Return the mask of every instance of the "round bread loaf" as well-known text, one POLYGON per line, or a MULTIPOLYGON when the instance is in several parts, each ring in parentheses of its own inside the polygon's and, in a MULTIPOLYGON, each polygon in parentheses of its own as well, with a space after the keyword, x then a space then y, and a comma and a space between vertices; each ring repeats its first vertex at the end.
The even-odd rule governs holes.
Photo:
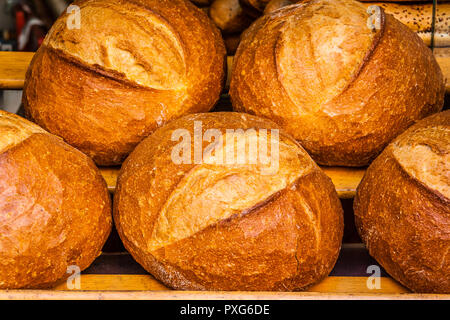
POLYGON ((318 282, 332 270, 339 253, 343 231, 342 208, 333 184, 296 141, 278 130, 273 122, 245 114, 225 112, 189 115, 174 121, 159 129, 137 146, 124 163, 118 181, 114 204, 114 220, 120 236, 126 248, 144 268, 168 286, 178 289, 201 290, 299 290, 318 282), (184 150, 183 162, 179 160, 180 150, 184 150))
POLYGON ((329 0, 312 0, 301 4, 294 4, 263 16, 249 27, 243 35, 235 57, 230 88, 230 93, 234 109, 272 119, 299 141, 318 163, 326 165, 361 166, 366 165, 381 152, 389 142, 417 120, 442 109, 445 87, 442 73, 431 51, 415 33, 382 10, 369 14, 363 4, 350 0, 335 1, 329 0), (369 29, 368 22, 370 17, 379 19, 379 29, 369 29))
POLYGON ((219 31, 205 13, 186 0, 86 0, 73 3, 79 7, 80 25, 77 29, 77 10, 64 14, 56 21, 33 59, 26 75, 23 102, 28 116, 50 132, 62 137, 69 143, 93 158, 98 165, 118 165, 136 145, 158 127, 170 120, 188 113, 209 111, 217 101, 224 84, 225 48, 219 31))
POLYGON ((91 159, 79 151, 65 143, 59 138, 48 133, 36 125, 15 115, 0 111, 0 289, 48 287, 69 276, 67 266, 76 266, 83 270, 88 267, 99 254, 110 232, 112 223, 110 198, 104 180, 91 159))
POLYGON ((370 166, 357 190, 354 206, 355 217, 358 230, 371 255, 385 268, 387 272, 405 286, 416 292, 435 293, 450 293, 450 137, 450 109, 420 121, 394 140, 370 166))

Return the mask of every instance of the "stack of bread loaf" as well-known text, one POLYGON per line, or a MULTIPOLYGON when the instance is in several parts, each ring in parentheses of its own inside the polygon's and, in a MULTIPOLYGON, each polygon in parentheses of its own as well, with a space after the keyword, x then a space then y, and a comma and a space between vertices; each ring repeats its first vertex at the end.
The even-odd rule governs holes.
MULTIPOLYGON (((359 0, 368 8, 371 6, 376 5, 380 7, 417 33, 428 46, 432 45, 438 47, 450 47, 450 1, 439 0, 433 17, 433 0, 385 0, 381 1, 369 0, 359 0), (433 18, 435 21, 433 27, 433 18)), ((309 0, 213 0, 209 1, 193 0, 194 3, 208 12, 210 17, 223 33, 224 38, 227 49, 229 55, 233 55, 236 50, 239 43, 240 35, 250 24, 254 20, 262 15, 275 11, 282 7, 296 3, 304 2, 309 0)))
MULTIPOLYGON (((415 32, 381 9, 370 25, 366 6, 353 0, 311 0, 274 10, 257 19, 269 1, 229 1, 240 7, 227 12, 240 19, 223 21, 222 27, 237 32, 245 26, 232 70, 230 94, 234 112, 209 112, 218 100, 224 84, 226 50, 220 32, 204 12, 186 0, 77 0, 83 18, 81 28, 67 28, 70 13, 64 14, 54 24, 27 71, 23 101, 29 121, 0 112, 0 288, 46 287, 68 276, 66 269, 74 264, 83 271, 99 253, 111 227, 111 207, 105 184, 94 165, 122 165, 112 208, 116 228, 127 250, 146 270, 171 288, 195 290, 303 290, 329 275, 339 255, 343 233, 343 211, 332 181, 321 171, 319 165, 370 166, 358 190, 355 206, 357 227, 371 254, 392 276, 413 291, 450 293, 450 196, 449 192, 450 112, 443 112, 445 79, 431 51, 415 32)), ((220 1, 214 1, 209 11, 211 16, 223 14, 220 1)), ((194 1, 205 6, 211 1, 194 1)))

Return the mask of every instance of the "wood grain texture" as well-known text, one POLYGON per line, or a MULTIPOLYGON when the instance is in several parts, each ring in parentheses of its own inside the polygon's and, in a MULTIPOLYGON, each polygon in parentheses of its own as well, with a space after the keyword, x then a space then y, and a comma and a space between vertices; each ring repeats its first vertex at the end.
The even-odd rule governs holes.
POLYGON ((350 293, 317 293, 313 292, 293 293, 272 293, 263 292, 259 293, 239 292, 191 292, 169 291, 81 291, 56 291, 34 290, 6 291, 0 292, 0 300, 426 300, 447 300, 450 298, 446 295, 418 294, 408 294, 400 293, 386 294, 368 293, 364 294, 350 293))
POLYGON ((356 168, 334 167, 321 167, 325 174, 330 177, 334 185, 338 194, 339 198, 344 199, 349 199, 353 198, 356 192, 356 189, 365 173, 365 168, 356 168))
POLYGON ((450 93, 450 56, 437 56, 436 59, 438 63, 439 64, 444 76, 445 79, 446 77, 446 94, 449 95, 450 93))
MULTIPOLYGON (((21 89, 24 84, 25 74, 29 64, 34 54, 33 52, 0 52, 0 89, 21 89)), ((447 94, 450 94, 450 56, 437 56, 437 60, 443 72, 445 78, 447 78, 446 89, 447 94)), ((228 68, 227 75, 227 87, 228 89, 232 65, 233 57, 228 56, 227 60, 228 68)))
POLYGON ((120 169, 119 167, 100 167, 100 171, 107 184, 107 187, 110 193, 114 193, 115 192, 116 184, 118 176, 120 169))
POLYGON ((22 89, 24 84, 25 74, 29 64, 34 54, 35 53, 29 52, 0 52, 0 89, 22 89))
POLYGON ((368 277, 329 277, 305 292, 212 292, 176 291, 167 289, 150 275, 81 275, 81 290, 68 290, 66 284, 62 283, 50 290, 0 290, 0 300, 29 300, 33 299, 50 300, 60 299, 81 300, 102 300, 106 299, 113 300, 123 299, 136 300, 267 300, 326 300, 330 299, 345 300, 365 299, 398 300, 425 299, 449 299, 450 295, 428 294, 413 294, 390 278, 381 278, 381 289, 369 290, 366 284, 368 277))
MULTIPOLYGON (((94 291, 98 290, 113 291, 168 291, 173 293, 174 291, 166 287, 160 282, 150 275, 89 275, 81 275, 81 288, 73 291, 94 291)), ((380 289, 369 289, 367 286, 367 277, 328 277, 319 283, 311 287, 304 292, 298 292, 293 294, 301 295, 306 292, 321 293, 352 293, 365 294, 369 293, 384 294, 392 294, 407 293, 411 292, 390 278, 382 277, 380 289)), ((54 287, 52 290, 61 291, 65 291, 69 290, 65 282, 54 287)), ((287 293, 278 293, 284 295, 287 293)), ((260 292, 252 294, 260 294, 260 292)), ((181 291, 183 294, 185 291, 181 291)))

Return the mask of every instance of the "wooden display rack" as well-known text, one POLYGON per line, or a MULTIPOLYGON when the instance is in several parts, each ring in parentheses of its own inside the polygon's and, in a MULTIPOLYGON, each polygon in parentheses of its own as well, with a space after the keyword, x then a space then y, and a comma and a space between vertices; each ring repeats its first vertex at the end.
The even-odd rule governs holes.
MULTIPOLYGON (((334 270, 325 280, 303 292, 194 292, 170 290, 138 266, 126 252, 104 253, 96 260, 92 266, 81 274, 81 289, 69 290, 65 281, 49 290, 0 290, 0 299, 144 299, 149 300, 172 299, 226 299, 230 300, 261 299, 271 300, 284 299, 304 299, 308 300, 331 299, 450 299, 450 295, 424 294, 414 294, 396 282, 383 272, 379 289, 370 289, 367 284, 370 274, 365 274, 366 266, 374 262, 368 255, 362 244, 343 244, 340 257, 334 270), (120 265, 120 270, 110 271, 113 264, 120 265), (364 261, 363 265, 358 265, 358 261, 364 261), (358 272, 353 271, 359 268, 358 272)), ((24 82, 25 73, 34 53, 18 52, 0 52, 0 89, 22 89, 24 82)), ((350 199, 354 197, 356 189, 364 173, 364 169, 329 167, 322 169, 331 178, 341 199, 350 199)), ((100 168, 107 183, 109 192, 114 193, 119 168, 100 168)), ((440 58, 439 62, 447 79, 450 79, 450 58, 440 58)), ((450 84, 447 83, 446 91, 450 94, 450 84)), ((230 56, 228 63, 229 66, 233 60, 230 56)))

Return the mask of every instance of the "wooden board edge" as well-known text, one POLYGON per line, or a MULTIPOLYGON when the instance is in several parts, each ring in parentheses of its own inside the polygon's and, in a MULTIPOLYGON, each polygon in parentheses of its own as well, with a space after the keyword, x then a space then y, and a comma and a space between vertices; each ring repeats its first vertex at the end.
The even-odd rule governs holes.
MULTIPOLYGON (((82 274, 79 280, 79 291, 94 291, 98 290, 113 291, 172 291, 165 286, 149 274, 129 274, 125 275, 117 274, 113 275, 103 274, 82 274)), ((320 282, 309 288, 304 292, 329 293, 357 293, 362 294, 366 293, 389 294, 410 293, 410 291, 391 278, 387 277, 380 277, 379 288, 371 290, 368 286, 368 280, 372 285, 373 279, 368 277, 346 276, 328 276, 320 282)), ((66 291, 69 289, 66 280, 51 289, 57 291, 66 291)), ((68 282, 72 285, 74 283, 68 282)))
POLYGON ((65 286, 65 282, 54 289, 44 290, 0 290, 0 300, 63 300, 67 299, 74 300, 133 300, 326 300, 330 299, 337 300, 354 300, 358 299, 383 300, 387 299, 392 300, 450 300, 450 294, 427 294, 411 293, 391 278, 381 277, 381 288, 370 290, 366 284, 368 277, 327 277, 323 281, 304 292, 245 292, 179 291, 167 289, 150 275, 105 275, 89 274, 82 275, 81 282, 85 284, 85 288, 92 288, 88 290, 68 290, 65 286), (115 286, 113 290, 107 286, 115 286), (139 288, 148 288, 143 290, 139 288))
POLYGON ((119 292, 109 291, 81 291, 77 292, 71 291, 22 290, 13 290, 9 291, 0 291, 0 300, 449 300, 449 295, 427 294, 362 294, 344 293, 340 294, 304 292, 300 293, 269 293, 261 292, 257 293, 245 292, 198 292, 142 291, 123 291, 119 292))
POLYGON ((25 76, 26 72, 34 54, 34 52, 18 52, 0 51, 0 89, 22 89, 24 85, 25 76))
MULTIPOLYGON (((127 275, 117 274, 112 275, 106 274, 82 274, 79 280, 79 286, 78 291, 96 291, 100 290, 105 291, 173 291, 165 286, 149 274, 125 274, 127 275)), ((391 294, 410 293, 410 291, 391 278, 387 277, 379 277, 379 288, 370 289, 368 285, 368 280, 373 285, 373 279, 368 277, 344 276, 329 276, 306 290, 304 292, 327 293, 354 293, 363 294, 367 293, 386 294, 391 294)), ((56 291, 65 291, 69 290, 68 284, 73 285, 73 281, 64 281, 49 290, 56 291)))

